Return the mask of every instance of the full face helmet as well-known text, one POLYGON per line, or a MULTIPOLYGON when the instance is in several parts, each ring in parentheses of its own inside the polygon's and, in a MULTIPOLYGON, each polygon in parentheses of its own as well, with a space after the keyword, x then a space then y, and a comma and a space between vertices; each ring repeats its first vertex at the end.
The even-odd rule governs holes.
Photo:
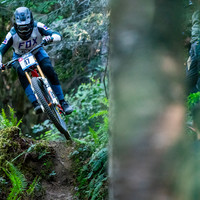
POLYGON ((31 36, 33 29, 34 25, 34 21, 33 18, 32 13, 28 8, 24 7, 18 7, 14 13, 14 27, 17 33, 21 39, 26 40, 31 36))

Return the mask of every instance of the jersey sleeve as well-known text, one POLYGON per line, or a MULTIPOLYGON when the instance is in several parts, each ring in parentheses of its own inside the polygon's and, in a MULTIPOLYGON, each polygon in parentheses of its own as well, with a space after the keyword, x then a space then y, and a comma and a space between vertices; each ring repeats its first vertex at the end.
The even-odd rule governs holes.
POLYGON ((12 45, 13 43, 13 38, 11 33, 9 31, 1 45, 0 46, 0 54, 3 56, 8 50, 12 45))
POLYGON ((39 31, 42 36, 53 36, 51 35, 56 34, 60 36, 61 38, 61 34, 57 32, 52 30, 49 28, 44 24, 40 22, 38 22, 37 25, 39 31))

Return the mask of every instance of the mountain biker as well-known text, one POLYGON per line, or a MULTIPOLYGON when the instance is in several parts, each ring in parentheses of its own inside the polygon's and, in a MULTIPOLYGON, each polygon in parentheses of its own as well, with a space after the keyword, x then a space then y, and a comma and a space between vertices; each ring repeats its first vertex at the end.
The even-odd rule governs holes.
MULTIPOLYGON (((29 51, 34 47, 43 41, 46 45, 52 42, 56 42, 61 41, 61 35, 58 33, 50 29, 42 23, 34 21, 31 11, 26 7, 18 7, 14 13, 14 25, 8 33, 5 39, 0 46, 0 68, 3 68, 2 61, 3 56, 12 45, 13 51, 13 59, 20 57, 23 54, 29 51)), ((62 89, 58 79, 58 77, 53 68, 50 60, 48 55, 42 46, 35 55, 36 59, 40 66, 42 70, 50 82, 52 88, 57 96, 60 103, 66 115, 67 114, 71 114, 73 110, 71 106, 65 101, 62 89)), ((17 60, 12 66, 16 69, 20 82, 24 90, 26 95, 33 106, 35 111, 37 114, 42 112, 41 106, 38 103, 24 72, 20 66, 17 60)))
POLYGON ((190 50, 189 53, 189 58, 187 62, 186 74, 187 78, 188 93, 195 93, 199 91, 200 91, 200 74, 199 76, 200 68, 200 4, 199 0, 197 1, 193 1, 196 3, 191 4, 191 5, 195 6, 193 7, 198 9, 193 13, 192 18, 191 38, 190 42, 191 44, 190 50))

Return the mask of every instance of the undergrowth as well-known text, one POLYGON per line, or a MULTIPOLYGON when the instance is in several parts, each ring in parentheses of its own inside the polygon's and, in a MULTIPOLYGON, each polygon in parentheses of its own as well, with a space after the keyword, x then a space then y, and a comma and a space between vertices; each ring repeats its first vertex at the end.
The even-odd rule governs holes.
POLYGON ((77 99, 76 110, 76 118, 77 120, 74 125, 75 126, 82 121, 81 114, 84 113, 83 123, 87 121, 87 123, 85 123, 81 133, 79 138, 74 138, 75 146, 75 150, 71 154, 71 158, 73 161, 73 168, 75 171, 76 181, 76 185, 78 185, 77 194, 78 198, 95 200, 102 199, 107 199, 108 191, 108 176, 107 172, 108 156, 108 139, 109 141, 108 130, 109 125, 108 118, 108 101, 105 96, 103 92, 101 83, 97 81, 83 86, 79 88, 78 93, 72 98, 82 97, 77 99), (101 91, 99 96, 95 93, 100 90, 101 91), (81 107, 81 101, 84 104, 81 107), (93 99, 93 102, 90 100, 93 99), (94 106, 97 105, 97 107, 94 106))
POLYGON ((35 198, 35 193, 41 199, 44 193, 41 186, 40 179, 48 180, 50 178, 53 169, 53 162, 51 159, 54 154, 53 150, 49 147, 45 141, 36 142, 36 141, 23 137, 18 127, 22 120, 18 121, 15 115, 15 111, 10 107, 10 112, 8 116, 3 109, 0 115, 1 120, 0 125, 0 184, 0 199, 13 200, 27 200, 25 199, 34 200, 35 198), (32 166, 30 161, 38 162, 36 166, 32 166))
POLYGON ((10 180, 12 184, 12 187, 10 192, 7 198, 7 200, 13 200, 20 199, 23 197, 30 198, 28 199, 33 199, 33 196, 36 185, 37 186, 39 179, 40 178, 36 177, 35 178, 32 183, 31 183, 28 188, 28 184, 27 180, 22 172, 10 162, 7 162, 7 168, 2 168, 3 170, 10 180))
POLYGON ((0 116, 0 129, 4 129, 4 128, 16 126, 17 127, 22 123, 22 119, 18 121, 16 117, 15 118, 15 113, 14 109, 9 106, 9 113, 8 115, 10 116, 7 116, 4 109, 2 109, 0 116))
POLYGON ((198 93, 193 93, 188 96, 187 105, 188 109, 191 110, 196 104, 200 102, 200 92, 196 92, 198 93))
POLYGON ((89 131, 89 127, 95 127, 96 120, 97 118, 90 117, 94 114, 98 112, 101 110, 106 110, 108 107, 105 102, 106 100, 105 92, 103 83, 102 83, 98 80, 94 80, 92 79, 90 83, 86 84, 81 84, 75 94, 67 95, 65 97, 66 100, 70 102, 73 106, 74 108, 74 112, 70 115, 66 117, 66 119, 70 133, 76 138, 83 138, 87 136, 89 131))
POLYGON ((197 139, 197 135, 198 129, 193 129, 194 127, 194 110, 196 106, 200 103, 200 92, 195 92, 197 93, 193 93, 188 96, 187 101, 187 108, 186 123, 187 125, 186 130, 187 136, 189 136, 192 140, 196 140, 197 139))

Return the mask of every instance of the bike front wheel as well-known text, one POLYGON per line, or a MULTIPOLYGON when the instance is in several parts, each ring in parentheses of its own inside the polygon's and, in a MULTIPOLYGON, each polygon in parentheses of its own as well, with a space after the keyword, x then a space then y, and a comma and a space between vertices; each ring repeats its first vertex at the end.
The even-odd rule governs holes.
POLYGON ((71 137, 67 129, 66 123, 65 122, 59 110, 58 106, 57 106, 52 103, 52 99, 45 86, 45 85, 42 80, 36 77, 33 77, 31 81, 32 81, 32 85, 39 100, 48 116, 52 121, 58 130, 64 135, 67 140, 70 140, 71 138, 71 137))

